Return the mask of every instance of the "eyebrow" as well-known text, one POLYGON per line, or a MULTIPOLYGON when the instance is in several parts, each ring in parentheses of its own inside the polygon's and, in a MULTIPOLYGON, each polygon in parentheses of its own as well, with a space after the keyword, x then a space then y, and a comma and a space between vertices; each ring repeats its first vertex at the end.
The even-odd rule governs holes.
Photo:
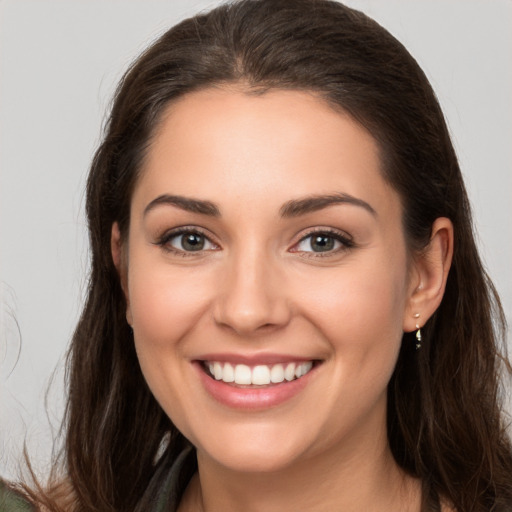
MULTIPOLYGON (((283 218, 291 218, 314 212, 338 204, 348 204, 358 206, 366 210, 374 216, 378 215, 372 206, 363 200, 344 193, 337 193, 326 195, 316 195, 288 201, 280 209, 280 216, 283 218)), ((161 205, 169 205, 174 206, 186 211, 214 217, 220 217, 220 209, 216 204, 210 201, 196 199, 173 195, 164 194, 151 201, 146 207, 143 214, 145 216, 148 212, 161 205)))
POLYGON ((173 195, 164 194, 164 195, 159 196, 150 202, 146 207, 143 214, 145 216, 148 212, 161 205, 169 205, 174 206, 186 211, 199 214, 216 217, 220 217, 220 211, 216 204, 209 201, 196 199, 173 195))
POLYGON ((309 196, 301 199, 287 201, 281 208, 280 213, 281 217, 286 218, 295 217, 320 210, 338 204, 348 204, 360 207, 366 210, 374 216, 377 216, 375 209, 369 204, 363 200, 344 193, 338 193, 334 194, 309 196))

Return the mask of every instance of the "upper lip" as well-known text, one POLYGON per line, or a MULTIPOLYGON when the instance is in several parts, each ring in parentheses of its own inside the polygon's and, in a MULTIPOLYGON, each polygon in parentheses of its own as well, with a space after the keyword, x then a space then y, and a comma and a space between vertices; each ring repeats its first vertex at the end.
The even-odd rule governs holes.
POLYGON ((244 364, 248 366, 265 365, 280 364, 294 362, 304 362, 318 360, 318 358, 288 354, 270 353, 248 354, 224 353, 209 353, 193 358, 197 361, 226 362, 233 364, 244 364))

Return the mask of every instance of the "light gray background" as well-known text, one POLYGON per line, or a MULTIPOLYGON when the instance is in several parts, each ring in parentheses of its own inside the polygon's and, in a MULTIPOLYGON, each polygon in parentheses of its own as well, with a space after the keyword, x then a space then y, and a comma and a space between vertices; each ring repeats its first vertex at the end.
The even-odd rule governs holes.
MULTIPOLYGON (((99 140, 100 129, 114 86, 126 66, 150 41, 176 21, 219 2, 206 1, 108 0, 0 0, 0 474, 13 475, 25 436, 35 466, 43 471, 51 449, 51 424, 57 428, 62 408, 62 358, 81 307, 87 264, 87 242, 82 211, 84 180, 92 153, 99 140), (53 370, 53 383, 46 396, 53 370)), ((509 322, 512 317, 512 170, 512 2, 508 0, 349 0, 349 4, 370 14, 401 40, 425 69, 444 108, 472 199, 483 256, 503 298, 509 322)))

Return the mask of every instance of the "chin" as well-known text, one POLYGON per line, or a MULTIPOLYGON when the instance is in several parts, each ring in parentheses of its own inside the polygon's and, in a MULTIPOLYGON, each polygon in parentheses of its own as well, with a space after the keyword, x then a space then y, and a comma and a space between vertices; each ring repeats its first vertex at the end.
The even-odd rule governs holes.
POLYGON ((264 452, 260 449, 251 449, 251 447, 244 446, 235 448, 236 450, 219 453, 214 453, 206 454, 206 456, 214 459, 216 463, 231 471, 239 473, 271 473, 278 472, 294 465, 297 457, 292 454, 284 453, 264 452))
POLYGON ((246 430, 242 433, 233 433, 237 429, 231 428, 228 437, 216 437, 213 443, 208 443, 204 445, 196 444, 198 448, 198 458, 203 457, 213 460, 219 465, 231 471, 253 473, 268 473, 283 470, 295 464, 303 456, 307 446, 311 444, 308 439, 296 439, 287 432, 270 433, 263 429, 255 429, 252 434, 246 430))

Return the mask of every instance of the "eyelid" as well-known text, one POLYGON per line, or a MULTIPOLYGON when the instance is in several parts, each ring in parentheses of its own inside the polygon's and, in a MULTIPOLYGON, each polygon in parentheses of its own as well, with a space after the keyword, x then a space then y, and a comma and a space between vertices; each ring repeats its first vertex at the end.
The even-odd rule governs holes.
POLYGON ((346 232, 332 228, 320 227, 314 227, 316 228, 311 228, 302 233, 298 241, 297 240, 289 250, 292 252, 300 253, 305 257, 324 257, 333 256, 350 249, 356 246, 356 245, 352 237, 346 232), (335 250, 322 252, 307 251, 303 251, 296 249, 298 245, 313 235, 326 235, 333 238, 341 243, 342 247, 335 250))
MULTIPOLYGON (((305 257, 326 257, 335 255, 350 249, 356 246, 351 235, 344 231, 328 227, 320 227, 310 228, 301 233, 300 237, 292 246, 289 251, 293 253, 300 253, 305 257), (309 237, 315 235, 325 235, 334 238, 343 246, 331 251, 319 252, 298 250, 297 246, 309 237)), ((198 256, 202 254, 220 249, 220 244, 216 242, 213 236, 203 228, 193 225, 186 225, 173 228, 166 231, 153 243, 168 252, 178 254, 182 256, 198 256), (168 245, 170 240, 184 234, 197 234, 206 238, 208 242, 216 247, 213 249, 203 249, 196 251, 185 251, 168 245)))
POLYGON ((218 250, 220 246, 206 230, 200 227, 192 225, 181 226, 170 229, 161 234, 153 244, 161 247, 161 248, 170 253, 178 254, 182 256, 198 256, 207 252, 218 250), (215 249, 204 249, 196 251, 185 251, 168 245, 170 240, 183 234, 195 234, 203 236, 210 243, 215 246, 215 249))

